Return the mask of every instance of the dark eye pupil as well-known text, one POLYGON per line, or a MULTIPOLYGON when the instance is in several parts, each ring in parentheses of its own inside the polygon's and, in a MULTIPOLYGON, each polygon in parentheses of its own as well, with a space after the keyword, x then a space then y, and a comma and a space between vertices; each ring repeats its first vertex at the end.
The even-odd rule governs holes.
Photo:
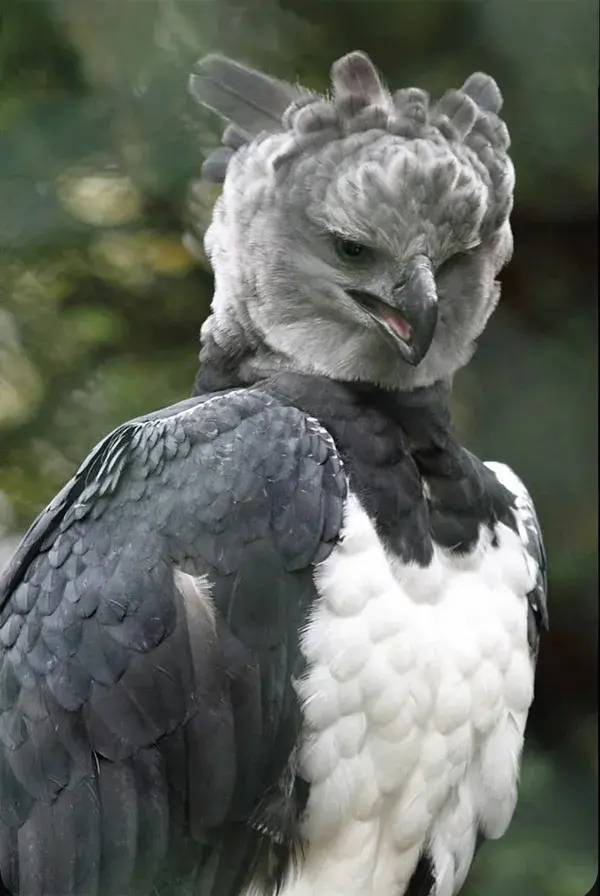
POLYGON ((349 240, 339 240, 339 250, 341 254, 349 258, 356 258, 363 254, 365 247, 359 243, 349 240))

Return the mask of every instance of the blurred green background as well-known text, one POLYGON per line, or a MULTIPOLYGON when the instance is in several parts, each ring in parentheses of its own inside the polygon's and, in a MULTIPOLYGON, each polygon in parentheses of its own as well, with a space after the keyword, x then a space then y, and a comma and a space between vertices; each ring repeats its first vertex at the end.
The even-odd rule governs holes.
MULTIPOLYGON (((551 632, 543 641, 518 811, 507 837, 481 851, 465 891, 468 896, 586 896, 597 874, 597 453, 596 406, 598 9, 588 0, 479 0, 475 2, 275 0, 59 0, 55 2, 0 1, 0 566, 9 556, 15 540, 102 435, 125 419, 189 395, 196 366, 197 334, 211 300, 211 271, 191 259, 181 245, 182 228, 190 219, 189 188, 207 149, 219 140, 218 122, 194 108, 185 92, 189 64, 206 52, 219 50, 314 87, 326 87, 330 62, 352 48, 368 51, 394 87, 416 84, 439 94, 478 68, 493 73, 503 89, 517 175, 514 259, 503 276, 503 299, 472 365, 456 379, 456 421, 467 444, 486 459, 508 461, 531 487, 545 532, 550 564, 551 632)), ((196 191, 191 214, 198 229, 208 218, 215 191, 196 191)))

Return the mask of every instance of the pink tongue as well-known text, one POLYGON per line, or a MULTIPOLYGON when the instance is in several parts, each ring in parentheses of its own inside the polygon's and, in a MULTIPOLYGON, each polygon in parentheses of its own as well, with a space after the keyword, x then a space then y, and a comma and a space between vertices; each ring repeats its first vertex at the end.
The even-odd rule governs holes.
POLYGON ((390 309, 385 309, 381 311, 380 317, 402 340, 409 341, 412 333, 411 328, 404 318, 398 313, 390 309))

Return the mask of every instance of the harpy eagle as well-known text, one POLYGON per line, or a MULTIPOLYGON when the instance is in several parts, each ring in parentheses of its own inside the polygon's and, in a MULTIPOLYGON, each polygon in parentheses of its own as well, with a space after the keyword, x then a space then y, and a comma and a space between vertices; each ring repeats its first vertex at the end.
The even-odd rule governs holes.
POLYGON ((190 80, 195 98, 230 122, 221 147, 205 164, 205 175, 224 184, 205 241, 217 284, 211 313, 205 324, 194 397, 121 425, 101 442, 27 532, 0 586, 0 874, 12 896, 450 896, 460 891, 480 840, 502 836, 514 811, 525 724, 532 697, 539 632, 547 623, 544 550, 531 498, 517 476, 503 465, 482 463, 458 443, 450 425, 449 396, 453 375, 467 362, 500 294, 495 278, 511 253, 510 214, 514 180, 498 87, 480 72, 433 104, 421 89, 388 91, 368 57, 355 51, 333 64, 331 95, 322 97, 215 56, 203 59, 190 80))

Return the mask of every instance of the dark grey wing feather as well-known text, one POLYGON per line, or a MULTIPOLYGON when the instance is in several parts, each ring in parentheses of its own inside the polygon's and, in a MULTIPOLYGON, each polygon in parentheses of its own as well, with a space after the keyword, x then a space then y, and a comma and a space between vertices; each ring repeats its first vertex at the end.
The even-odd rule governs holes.
POLYGON ((540 632, 549 628, 549 620, 547 600, 548 589, 547 570, 547 559, 542 532, 531 495, 519 477, 507 466, 503 464, 489 462, 485 465, 493 471, 500 483, 514 496, 513 511, 518 532, 523 545, 535 584, 527 596, 529 605, 528 630, 529 643, 533 653, 537 654, 540 632))
MULTIPOLYGON (((75 475, 34 521, 20 543, 8 564, 0 576, 0 613, 8 596, 18 585, 20 578, 40 549, 44 539, 51 538, 54 531, 61 523, 67 511, 74 508, 87 486, 91 485, 93 495, 102 489, 105 494, 118 479, 122 470, 126 448, 134 448, 143 430, 137 429, 135 434, 131 435, 131 427, 139 423, 167 419, 198 404, 198 398, 190 398, 171 407, 136 418, 119 427, 106 437, 93 449, 75 475)), ((174 438, 170 437, 171 447, 175 444, 174 438)))
POLYGON ((528 637, 533 650, 537 652, 540 632, 549 628, 549 618, 547 602, 548 589, 547 566, 547 558, 540 524, 530 495, 526 492, 517 499, 517 514, 521 517, 523 530, 525 549, 534 562, 536 581, 534 588, 528 593, 528 602, 530 607, 528 637))
POLYGON ((333 442, 312 420, 261 392, 244 390, 206 399, 196 398, 121 426, 103 441, 28 532, 0 583, 0 877, 15 896, 147 894, 238 896, 254 874, 267 894, 276 886, 290 859, 306 794, 292 762, 302 717, 291 683, 303 668, 298 637, 315 594, 311 566, 330 552, 339 534, 346 482, 333 442))

